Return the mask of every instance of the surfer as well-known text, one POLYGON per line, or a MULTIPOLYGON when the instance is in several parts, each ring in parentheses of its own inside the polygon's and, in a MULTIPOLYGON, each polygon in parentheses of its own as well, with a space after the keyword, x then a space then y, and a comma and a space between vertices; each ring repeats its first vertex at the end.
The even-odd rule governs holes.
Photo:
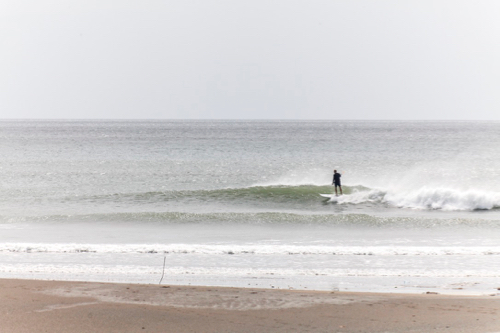
POLYGON ((335 193, 338 197, 337 188, 338 187, 339 187, 341 196, 343 193, 342 194, 341 180, 340 182, 341 174, 336 172, 338 171, 336 170, 334 170, 333 179, 332 185, 335 185, 335 193))

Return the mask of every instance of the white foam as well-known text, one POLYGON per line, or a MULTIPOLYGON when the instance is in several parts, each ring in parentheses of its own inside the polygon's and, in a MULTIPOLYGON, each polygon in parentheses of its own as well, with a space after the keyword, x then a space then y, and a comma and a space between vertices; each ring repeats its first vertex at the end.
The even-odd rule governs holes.
POLYGON ((41 253, 35 254, 3 253, 3 261, 0 265, 0 278, 18 278, 140 283, 158 283, 165 272, 164 284, 169 284, 242 287, 356 291, 411 292, 422 292, 422 288, 454 294, 458 289, 461 293, 480 294, 496 291, 499 276, 497 271, 490 269, 499 265, 500 256, 483 256, 447 255, 413 256, 409 255, 353 256, 344 255, 302 256, 284 254, 275 256, 252 254, 229 255, 181 254, 167 254, 167 265, 163 268, 164 258, 162 254, 151 255, 80 253, 41 253))
POLYGON ((500 193, 493 192, 469 190, 463 191, 447 188, 434 188, 424 187, 415 191, 399 193, 393 193, 389 192, 383 199, 392 205, 399 207, 422 209, 438 209, 450 211, 455 210, 489 210, 500 206, 500 193))
POLYGON ((354 192, 352 194, 335 197, 337 203, 344 204, 350 203, 351 204, 358 204, 368 202, 383 202, 386 192, 379 190, 372 190, 368 191, 364 191, 354 192))
POLYGON ((375 190, 356 192, 336 198, 336 202, 342 204, 358 204, 368 202, 381 202, 400 208, 423 209, 429 209, 449 211, 458 211, 489 210, 495 208, 500 207, 500 193, 496 192, 470 190, 462 191, 457 189, 447 188, 441 188, 423 187, 415 190, 391 189, 385 191, 381 190, 375 190))
POLYGON ((89 253, 128 254, 132 253, 143 254, 165 253, 178 254, 229 255, 319 255, 394 256, 405 255, 426 256, 457 255, 500 255, 500 246, 410 246, 406 245, 398 246, 350 246, 310 245, 270 245, 253 243, 241 245, 237 244, 118 244, 86 244, 64 243, 2 243, 0 247, 0 252, 19 253, 89 253))

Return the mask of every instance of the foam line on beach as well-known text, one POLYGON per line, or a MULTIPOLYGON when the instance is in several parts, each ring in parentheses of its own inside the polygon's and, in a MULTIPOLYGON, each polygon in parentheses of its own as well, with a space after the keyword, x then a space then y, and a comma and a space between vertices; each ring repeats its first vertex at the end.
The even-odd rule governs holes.
POLYGON ((346 246, 282 245, 250 244, 246 245, 230 244, 218 244, 214 245, 204 244, 88 244, 66 243, 1 243, 0 252, 36 253, 136 253, 153 254, 157 253, 188 254, 243 255, 261 254, 302 255, 348 255, 375 256, 379 255, 388 256, 404 256, 408 255, 421 256, 461 255, 492 256, 500 255, 500 246, 411 246, 346 246))

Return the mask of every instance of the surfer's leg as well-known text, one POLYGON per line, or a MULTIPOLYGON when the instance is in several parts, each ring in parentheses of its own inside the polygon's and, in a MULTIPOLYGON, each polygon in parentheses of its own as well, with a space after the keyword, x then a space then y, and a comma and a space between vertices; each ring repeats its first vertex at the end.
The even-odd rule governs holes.
POLYGON ((337 185, 334 186, 335 190, 335 195, 337 196, 338 195, 337 192, 337 185))
POLYGON ((340 184, 339 186, 340 190, 340 194, 343 195, 342 190, 342 188, 340 184))

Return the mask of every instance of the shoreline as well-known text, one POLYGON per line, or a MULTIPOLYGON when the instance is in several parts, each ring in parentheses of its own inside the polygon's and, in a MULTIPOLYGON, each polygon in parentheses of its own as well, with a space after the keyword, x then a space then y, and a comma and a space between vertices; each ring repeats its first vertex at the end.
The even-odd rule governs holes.
POLYGON ((500 332, 500 295, 488 296, 463 296, 435 294, 372 293, 358 292, 318 291, 166 285, 32 280, 14 279, 0 279, 0 319, 2 323, 2 332, 32 332, 36 331, 65 332, 433 332, 500 332))
MULTIPOLYGON (((500 283, 496 283, 497 279, 492 277, 468 281, 462 278, 446 277, 430 278, 424 277, 400 278, 398 283, 390 283, 391 281, 382 284, 379 277, 362 276, 358 277, 349 276, 339 277, 328 276, 328 279, 320 279, 325 276, 301 277, 300 281, 286 276, 274 275, 265 279, 261 279, 253 277, 229 276, 214 278, 214 275, 201 277, 197 274, 178 276, 167 273, 162 276, 162 271, 157 269, 147 272, 150 274, 142 274, 141 277, 124 279, 102 275, 86 276, 82 273, 78 275, 55 276, 50 274, 33 274, 29 275, 23 274, 6 274, 0 276, 0 280, 21 280, 100 283, 140 285, 158 285, 161 279, 161 285, 216 288, 257 289, 295 291, 361 293, 417 295, 422 294, 437 294, 451 296, 500 296, 500 283), (412 282, 405 283, 405 279, 412 282)), ((391 278, 383 277, 388 280, 391 278)))

